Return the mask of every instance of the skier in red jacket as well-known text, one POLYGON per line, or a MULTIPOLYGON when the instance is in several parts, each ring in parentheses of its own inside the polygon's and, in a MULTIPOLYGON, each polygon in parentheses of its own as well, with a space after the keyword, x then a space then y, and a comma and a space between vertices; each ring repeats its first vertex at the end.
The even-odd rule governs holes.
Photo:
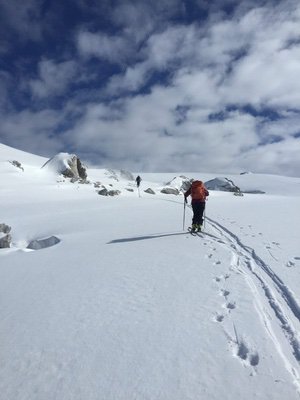
POLYGON ((190 188, 186 191, 184 195, 186 204, 187 202, 187 197, 191 195, 192 199, 191 203, 193 211, 192 228, 192 232, 201 231, 203 222, 203 215, 205 207, 206 197, 209 196, 209 192, 205 187, 202 181, 194 180, 190 188))

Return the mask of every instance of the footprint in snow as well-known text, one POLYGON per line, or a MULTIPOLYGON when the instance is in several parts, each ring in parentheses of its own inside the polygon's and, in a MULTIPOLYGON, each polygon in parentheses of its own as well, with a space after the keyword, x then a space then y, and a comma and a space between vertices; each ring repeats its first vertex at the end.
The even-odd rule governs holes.
POLYGON ((236 355, 243 361, 252 366, 257 366, 259 363, 259 355, 257 351, 252 352, 247 344, 244 340, 242 340, 238 343, 236 343, 236 355))
POLYGON ((222 322, 224 319, 224 315, 221 314, 217 314, 215 317, 215 321, 218 322, 222 322))
POLYGON ((230 293, 231 292, 225 289, 222 289, 220 293, 221 293, 222 296, 227 297, 230 293))
POLYGON ((236 306, 235 302, 229 302, 226 304, 226 308, 229 310, 232 310, 236 308, 236 306))
POLYGON ((223 280, 227 280, 230 276, 230 274, 225 274, 227 275, 221 275, 214 278, 215 281, 217 282, 221 282, 223 280))
POLYGON ((295 260, 300 260, 300 257, 294 257, 295 260))
POLYGON ((219 261, 217 261, 212 264, 217 265, 221 264, 221 261, 217 260, 219 261))
POLYGON ((289 261, 286 263, 286 267, 290 267, 288 268, 293 267, 295 266, 295 263, 291 261, 289 261))

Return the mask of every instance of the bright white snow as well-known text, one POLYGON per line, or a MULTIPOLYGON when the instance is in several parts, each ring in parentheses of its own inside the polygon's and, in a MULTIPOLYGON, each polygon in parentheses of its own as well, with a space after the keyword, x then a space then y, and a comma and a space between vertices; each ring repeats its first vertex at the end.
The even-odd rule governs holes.
MULTIPOLYGON (((211 191, 207 204, 205 230, 201 237, 194 237, 183 231, 183 196, 159 194, 159 188, 174 178, 174 174, 142 174, 141 198, 132 181, 111 179, 105 170, 87 170, 89 181, 105 183, 109 188, 122 190, 122 195, 112 198, 98 195, 93 185, 73 184, 40 168, 48 160, 0 145, 1 209, 0 222, 10 225, 13 242, 11 249, 0 249, 0 398, 7 400, 165 400, 300 399, 300 292, 300 214, 299 209, 300 179, 257 174, 225 175, 241 188, 264 190, 266 194, 246 194, 239 198, 231 193, 211 191), (39 250, 27 249, 28 244, 35 240, 53 244, 52 236, 61 242, 39 250), (20 161, 24 171, 12 165, 8 160, 20 161), (149 186, 156 191, 156 195, 143 193, 149 186)), ((176 174, 206 181, 217 176, 212 174, 190 174, 180 171, 176 174)), ((191 210, 187 207, 185 229, 191 221, 191 210)))

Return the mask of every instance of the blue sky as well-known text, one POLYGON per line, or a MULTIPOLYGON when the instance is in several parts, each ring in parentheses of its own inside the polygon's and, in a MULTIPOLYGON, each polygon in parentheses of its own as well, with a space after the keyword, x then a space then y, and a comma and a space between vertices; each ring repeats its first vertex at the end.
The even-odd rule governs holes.
POLYGON ((300 4, 298 0, 271 1, 191 0, 128 1, 124 0, 23 0, 0 0, 0 142, 24 150, 49 157, 60 151, 75 152, 89 165, 123 168, 133 171, 208 172, 223 173, 248 171, 300 176, 300 4))

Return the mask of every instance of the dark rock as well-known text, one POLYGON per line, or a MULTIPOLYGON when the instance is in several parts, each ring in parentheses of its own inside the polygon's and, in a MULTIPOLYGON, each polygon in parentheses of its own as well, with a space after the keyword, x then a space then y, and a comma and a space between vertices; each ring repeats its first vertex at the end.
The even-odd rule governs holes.
POLYGON ((108 196, 108 191, 104 186, 102 189, 98 191, 98 194, 104 196, 108 196))
POLYGON ((121 191, 119 190, 109 190, 108 192, 108 196, 116 196, 121 194, 121 191))
POLYGON ((60 239, 55 236, 52 236, 47 238, 36 240, 34 240, 29 243, 27 247, 28 249, 37 250, 50 247, 55 245, 59 243, 60 241, 60 239))
POLYGON ((267 193, 261 190, 245 190, 244 193, 251 194, 264 194, 267 193))
POLYGON ((1 223, 0 226, 0 232, 5 233, 3 234, 7 234, 11 231, 11 227, 4 223, 1 223))
POLYGON ((12 165, 22 170, 23 172, 24 170, 24 169, 21 164, 21 163, 15 160, 11 161, 9 161, 12 165))
POLYGON ((178 189, 172 188, 163 188, 161 191, 161 193, 168 194, 179 195, 179 193, 180 193, 178 189))
POLYGON ((10 248, 11 242, 12 239, 10 234, 5 235, 4 237, 0 238, 0 248, 10 248))
POLYGON ((146 193, 150 193, 149 194, 155 195, 155 191, 154 193, 153 189, 149 188, 143 191, 146 193))
POLYGON ((224 177, 224 178, 218 177, 209 181, 205 182, 205 187, 209 190, 215 190, 233 192, 240 192, 240 191, 239 187, 234 184, 233 181, 230 180, 224 177))

